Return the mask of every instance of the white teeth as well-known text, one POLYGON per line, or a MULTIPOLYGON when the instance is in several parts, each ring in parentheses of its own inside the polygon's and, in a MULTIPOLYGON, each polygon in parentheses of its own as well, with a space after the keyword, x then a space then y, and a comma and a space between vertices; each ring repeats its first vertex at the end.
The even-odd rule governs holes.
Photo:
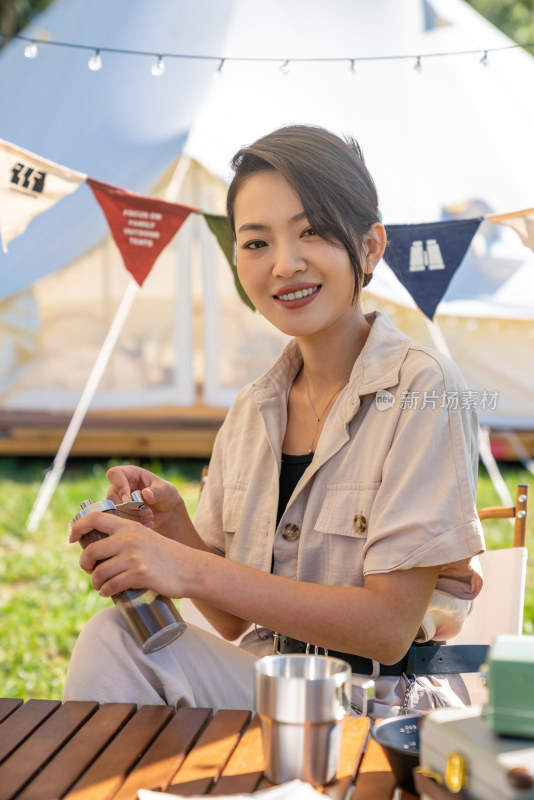
POLYGON ((282 295, 277 295, 278 299, 285 301, 291 301, 296 299, 300 299, 308 296, 317 292, 319 287, 314 287, 308 289, 300 290, 286 294, 282 295))

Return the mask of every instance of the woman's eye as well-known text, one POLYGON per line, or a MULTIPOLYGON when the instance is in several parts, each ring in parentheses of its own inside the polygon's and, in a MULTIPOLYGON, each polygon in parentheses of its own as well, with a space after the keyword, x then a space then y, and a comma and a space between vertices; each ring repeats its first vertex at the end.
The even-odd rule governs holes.
POLYGON ((243 249, 258 249, 266 246, 266 242, 262 240, 255 240, 248 242, 243 245, 243 249))
POLYGON ((302 236, 313 236, 317 235, 315 229, 311 227, 308 227, 303 231, 302 236))

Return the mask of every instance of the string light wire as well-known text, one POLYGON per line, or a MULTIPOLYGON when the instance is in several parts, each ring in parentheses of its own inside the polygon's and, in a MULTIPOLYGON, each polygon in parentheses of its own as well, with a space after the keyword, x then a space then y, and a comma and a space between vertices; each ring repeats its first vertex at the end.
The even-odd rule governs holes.
POLYGON ((515 43, 495 48, 482 48, 470 50, 448 51, 420 54, 406 54, 367 56, 349 57, 304 57, 285 59, 276 58, 250 57, 225 57, 201 54, 183 53, 160 53, 147 51, 106 47, 98 47, 76 43, 35 38, 31 38, 21 34, 17 34, 10 38, 36 45, 42 45, 60 47, 90 51, 99 56, 102 53, 113 53, 122 55, 143 56, 158 60, 163 64, 163 59, 193 60, 218 62, 220 72, 221 66, 230 61, 235 62, 243 62, 280 63, 281 60, 286 71, 291 63, 328 63, 341 62, 348 63, 351 69, 356 62, 388 61, 401 60, 415 60, 419 67, 423 59, 445 57, 463 56, 468 55, 481 56, 480 61, 484 64, 488 64, 488 54, 516 49, 525 49, 534 48, 534 43, 520 45, 515 43))

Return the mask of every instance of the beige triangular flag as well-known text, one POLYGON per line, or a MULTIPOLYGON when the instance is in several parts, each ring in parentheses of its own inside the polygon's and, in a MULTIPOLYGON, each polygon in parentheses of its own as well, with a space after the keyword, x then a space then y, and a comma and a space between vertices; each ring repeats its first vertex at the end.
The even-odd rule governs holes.
POLYGON ((64 196, 72 193, 88 177, 84 174, 64 167, 0 139, 0 236, 4 251, 7 251, 7 244, 17 236, 23 233, 31 219, 51 207, 64 196))
POLYGON ((507 225, 513 228, 519 235, 523 244, 534 251, 534 207, 520 211, 494 215, 488 215, 487 219, 492 222, 507 225))

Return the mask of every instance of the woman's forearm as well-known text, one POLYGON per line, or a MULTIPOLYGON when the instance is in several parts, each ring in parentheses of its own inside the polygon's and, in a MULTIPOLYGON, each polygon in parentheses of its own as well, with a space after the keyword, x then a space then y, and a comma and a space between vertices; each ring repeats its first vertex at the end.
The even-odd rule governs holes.
POLYGON ((70 540, 76 541, 93 528, 110 535, 85 547, 80 558, 80 564, 91 576, 93 586, 105 596, 112 596, 128 588, 149 588, 169 597, 190 597, 226 639, 237 638, 251 622, 324 648, 354 653, 392 664, 402 657, 415 637, 427 608, 439 574, 439 566, 368 575, 363 587, 329 586, 292 580, 255 569, 208 551, 185 512, 180 533, 181 541, 175 541, 150 531, 138 523, 97 511, 78 519, 71 529, 70 540), (183 539, 193 543, 186 546, 183 539))
POLYGON ((394 663, 404 655, 416 635, 434 589, 440 568, 434 567, 369 576, 364 587, 339 587, 300 582, 262 572, 232 561, 203 553, 198 560, 199 572, 193 567, 191 574, 195 582, 190 595, 211 621, 216 619, 217 613, 210 617, 210 608, 227 614, 228 628, 216 626, 224 636, 231 630, 231 619, 235 620, 235 630, 239 630, 238 622, 246 612, 246 619, 267 628, 328 649, 356 653, 387 663, 394 663))
MULTIPOLYGON (((182 498, 176 512, 168 522, 164 530, 156 531, 168 538, 186 545, 191 548, 213 554, 212 550, 208 547, 198 533, 189 515, 182 498)), ((246 631, 250 624, 247 620, 197 599, 191 598, 197 608, 217 631, 226 639, 232 641, 238 638, 246 631)), ((221 556, 219 561, 223 561, 221 556)))
POLYGON ((198 600, 192 600, 195 606, 206 618, 222 637, 230 641, 234 641, 244 634, 250 626, 251 622, 214 606, 198 600))

